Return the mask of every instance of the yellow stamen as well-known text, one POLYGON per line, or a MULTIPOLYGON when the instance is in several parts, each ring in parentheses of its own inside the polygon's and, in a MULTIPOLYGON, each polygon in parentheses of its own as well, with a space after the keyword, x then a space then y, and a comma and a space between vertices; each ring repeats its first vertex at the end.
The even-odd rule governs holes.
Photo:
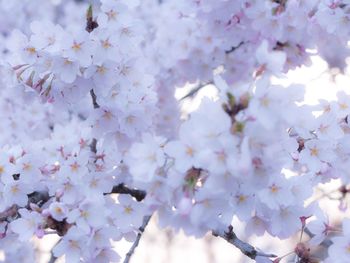
POLYGON ((348 105, 345 103, 339 103, 339 106, 341 110, 344 110, 348 109, 348 105))
POLYGON ((31 164, 27 163, 24 163, 23 166, 23 170, 28 171, 30 171, 32 167, 31 164))
POLYGON ((133 211, 132 207, 131 206, 127 206, 124 208, 124 212, 127 214, 131 214, 133 211))
POLYGON ((75 163, 70 165, 71 167, 71 171, 73 172, 77 172, 80 166, 79 167, 79 163, 78 165, 75 161, 75 163))
POLYGON ((27 51, 31 54, 32 54, 32 55, 36 53, 36 49, 33 47, 27 47, 26 50, 27 51))
POLYGON ((19 191, 19 187, 16 185, 15 185, 11 187, 11 191, 13 194, 17 194, 19 191))
POLYGON ((264 97, 260 99, 261 105, 265 107, 268 107, 270 103, 269 99, 266 97, 264 97))
POLYGON ((63 212, 63 210, 59 207, 55 207, 55 212, 59 214, 62 214, 63 212))
POLYGON ((318 156, 319 152, 319 150, 315 147, 314 147, 310 149, 310 152, 311 156, 318 156))
POLYGON ((270 188, 271 192, 273 193, 277 193, 279 191, 279 187, 277 187, 274 183, 270 188))
POLYGON ((238 202, 241 203, 245 201, 246 201, 247 197, 246 199, 246 196, 242 195, 239 195, 238 198, 238 202))
POLYGON ((97 72, 102 75, 106 73, 107 69, 103 66, 97 66, 97 72))
POLYGON ((192 147, 187 146, 186 149, 186 154, 192 157, 194 155, 194 151, 192 147))
POLYGON ((110 48, 112 46, 108 40, 103 40, 105 41, 101 41, 102 47, 106 49, 110 48))
POLYGON ((106 15, 107 15, 109 20, 115 20, 117 16, 117 12, 113 11, 115 10, 111 10, 107 12, 106 11, 106 15))
POLYGON ((72 45, 72 49, 76 52, 81 50, 81 44, 74 42, 73 47, 72 45))

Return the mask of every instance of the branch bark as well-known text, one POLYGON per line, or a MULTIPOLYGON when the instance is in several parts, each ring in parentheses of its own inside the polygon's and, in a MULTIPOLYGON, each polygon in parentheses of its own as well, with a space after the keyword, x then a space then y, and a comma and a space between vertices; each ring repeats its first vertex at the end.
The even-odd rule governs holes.
POLYGON ((233 227, 230 225, 227 232, 224 230, 216 230, 212 231, 212 234, 217 237, 220 237, 224 239, 229 243, 233 245, 239 249, 243 254, 254 260, 258 257, 276 258, 277 256, 273 254, 270 254, 259 251, 256 248, 249 244, 239 239, 233 231, 233 227))
POLYGON ((48 262, 49 263, 55 263, 57 259, 53 254, 51 251, 51 256, 48 262))
POLYGON ((105 193, 108 194, 116 193, 119 194, 127 194, 133 197, 139 202, 143 200, 146 196, 146 192, 142 190, 129 188, 122 183, 121 184, 114 186, 111 192, 109 193, 105 193))
POLYGON ((149 222, 151 218, 151 216, 145 216, 143 220, 143 224, 142 225, 139 229, 139 232, 137 236, 135 241, 130 249, 126 255, 125 260, 124 258, 124 263, 129 263, 132 255, 134 254, 135 250, 137 247, 141 238, 143 233, 144 233, 145 229, 149 222))

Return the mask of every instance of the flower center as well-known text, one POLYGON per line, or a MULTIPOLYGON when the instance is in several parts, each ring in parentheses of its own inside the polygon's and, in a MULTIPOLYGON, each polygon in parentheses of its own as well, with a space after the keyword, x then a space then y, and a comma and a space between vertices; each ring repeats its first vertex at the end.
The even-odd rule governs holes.
POLYGON ((310 149, 310 152, 311 156, 318 156, 319 151, 318 150, 316 147, 314 147, 310 149))

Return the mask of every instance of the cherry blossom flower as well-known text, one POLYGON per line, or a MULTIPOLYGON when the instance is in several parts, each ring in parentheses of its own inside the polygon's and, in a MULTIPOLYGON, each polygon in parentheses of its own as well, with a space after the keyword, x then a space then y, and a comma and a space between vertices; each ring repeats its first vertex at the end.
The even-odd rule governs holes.
POLYGON ((10 223, 11 230, 15 233, 18 234, 20 242, 21 241, 27 241, 35 234, 38 229, 42 227, 43 221, 43 219, 41 215, 36 212, 30 212, 26 209, 22 209, 18 211, 20 212, 21 218, 15 220, 10 223))
POLYGON ((81 255, 82 251, 84 248, 84 240, 85 242, 84 237, 77 227, 74 226, 69 229, 67 233, 61 241, 54 247, 53 252, 56 257, 58 257, 62 255, 65 255, 66 260, 70 262, 79 262, 80 260, 81 255))
POLYGON ((321 166, 323 162, 332 161, 335 157, 334 153, 328 149, 332 149, 332 145, 328 142, 324 142, 317 140, 310 140, 304 143, 305 147, 305 148, 300 154, 299 159, 301 163, 306 163, 308 167, 311 171, 317 172, 321 170, 321 166))
POLYGON ((133 176, 135 181, 146 182, 150 182, 156 175, 156 170, 161 167, 165 164, 165 158, 164 153, 162 148, 164 145, 164 138, 151 136, 151 134, 144 134, 142 137, 142 143, 137 143, 133 144, 126 159, 126 162, 130 168, 130 171, 133 176), (138 165, 134 164, 138 163, 138 165))
POLYGON ((68 212, 67 207, 63 204, 58 202, 54 202, 50 204, 49 209, 50 214, 54 219, 58 221, 62 221, 65 217, 66 218, 68 212))
POLYGON ((314 234, 314 236, 309 242, 310 244, 315 245, 319 245, 335 228, 329 223, 329 219, 324 215, 323 214, 319 214, 318 216, 317 214, 317 219, 307 224, 308 229, 314 234))
POLYGON ((62 44, 63 53, 64 57, 65 57, 72 61, 77 61, 82 66, 89 66, 91 63, 91 51, 93 50, 94 46, 93 42, 91 41, 87 32, 81 31, 74 34, 73 35, 74 37, 66 32, 64 36, 65 40, 62 44))
POLYGON ((283 206, 291 204, 292 200, 292 196, 289 188, 288 181, 282 180, 273 180, 273 178, 267 187, 267 188, 259 192, 259 197, 262 202, 266 204, 269 208, 273 209, 277 209, 281 206, 283 205, 283 206))
POLYGON ((283 52, 279 51, 269 51, 268 48, 268 43, 265 39, 258 48, 256 52, 256 55, 257 61, 260 67, 258 70, 263 71, 267 71, 273 73, 282 71, 286 60, 286 56, 283 52))
POLYGON ((67 223, 71 223, 75 222, 76 226, 87 233, 89 233, 91 227, 97 228, 102 226, 105 222, 105 217, 100 212, 97 205, 91 204, 86 203, 80 205, 79 208, 75 209, 71 211, 67 214, 67 223))

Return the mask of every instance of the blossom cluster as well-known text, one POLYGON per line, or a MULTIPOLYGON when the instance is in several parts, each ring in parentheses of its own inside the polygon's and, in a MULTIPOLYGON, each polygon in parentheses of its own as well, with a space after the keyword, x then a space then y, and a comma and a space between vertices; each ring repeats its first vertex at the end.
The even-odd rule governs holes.
POLYGON ((16 56, 11 58, 11 63, 15 69, 16 76, 23 88, 38 92, 43 101, 47 101, 59 107, 68 108, 81 113, 93 127, 94 136, 99 138, 108 133, 117 133, 127 138, 134 138, 142 132, 151 129, 152 119, 156 109, 157 97, 153 87, 153 78, 144 68, 147 62, 143 57, 139 46, 142 39, 142 24, 127 13, 128 5, 106 1, 102 1, 101 10, 97 18, 98 28, 94 29, 92 33, 86 31, 84 26, 77 28, 75 24, 65 27, 48 22, 35 21, 31 25, 31 33, 29 37, 20 32, 13 32, 8 44, 16 56), (87 104, 87 99, 93 91, 95 110, 87 104), (123 11, 124 15, 118 15, 123 11))
MULTIPOLYGON (((16 239, 22 242, 12 249, 6 250, 6 259, 10 262, 22 257, 29 249, 19 249, 21 243, 24 247, 33 235, 40 238, 52 230, 63 238, 53 250, 55 256, 65 255, 66 262, 78 262, 82 259, 87 262, 116 262, 120 258, 112 248, 111 240, 117 241, 124 238, 132 242, 147 210, 143 204, 135 202, 132 196, 125 195, 113 196, 113 187, 127 183, 122 158, 124 150, 144 132, 153 130, 153 117, 157 112, 157 98, 152 75, 148 74, 141 48, 142 24, 132 16, 133 3, 118 3, 103 0, 95 18, 92 8, 82 8, 80 23, 69 23, 58 25, 46 20, 32 21, 29 32, 14 30, 5 41, 10 54, 6 55, 6 61, 2 66, 3 85, 1 105, 5 112, 11 112, 10 116, 4 116, 3 128, 14 127, 2 136, 3 153, 1 171, 1 210, 5 218, 2 224, 2 247, 16 239), (98 26, 87 31, 85 9, 98 26)), ((22 262, 34 262, 33 257, 27 257, 22 262)))
MULTIPOLYGON (((149 16, 155 31, 149 49, 155 63, 160 65, 159 78, 165 78, 177 85, 182 85, 187 82, 194 82, 198 80, 205 83, 212 81, 212 71, 224 68, 223 76, 230 84, 242 80, 247 81, 251 79, 252 74, 265 70, 266 61, 261 56, 255 57, 256 51, 263 41, 267 41, 269 48, 278 51, 283 51, 286 57, 284 63, 276 58, 269 57, 270 63, 277 62, 275 70, 279 72, 285 72, 303 64, 310 64, 309 58, 314 54, 310 50, 317 48, 319 55, 326 59, 332 67, 338 67, 342 69, 346 66, 344 58, 349 52, 346 44, 349 36, 347 24, 349 20, 348 15, 349 5, 347 1, 316 0, 308 1, 260 1, 250 0, 228 1, 224 0, 216 1, 185 1, 169 0, 163 2, 158 10, 160 16, 149 16)), ((149 1, 145 1, 145 6, 149 9, 149 1)))

